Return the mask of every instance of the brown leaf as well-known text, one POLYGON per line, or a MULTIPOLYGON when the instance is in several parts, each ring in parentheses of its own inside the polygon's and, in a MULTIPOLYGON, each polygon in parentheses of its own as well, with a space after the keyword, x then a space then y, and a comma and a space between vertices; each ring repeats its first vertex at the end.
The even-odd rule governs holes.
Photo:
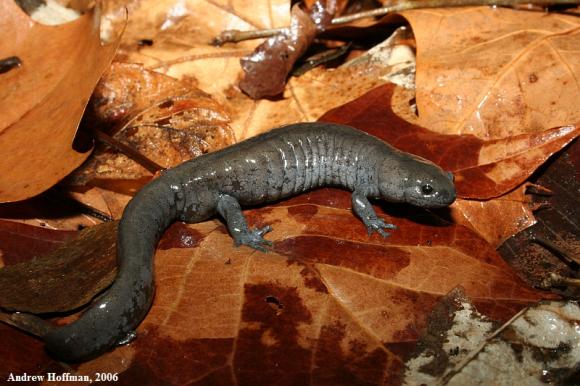
POLYGON ((0 6, 0 28, 18 39, 2 39, 0 46, 0 57, 17 56, 22 62, 21 66, 1 75, 3 84, 12 86, 0 88, 0 149, 2 153, 0 185, 0 202, 21 200, 36 195, 52 186, 84 161, 90 153, 74 151, 72 144, 79 121, 94 86, 115 52, 116 44, 101 47, 97 18, 91 12, 72 22, 58 26, 46 26, 34 23, 13 1, 4 1, 0 6))
MULTIPOLYGON (((541 210, 536 211, 537 224, 509 239, 499 249, 500 254, 532 285, 539 286, 553 273, 566 277, 574 277, 577 273, 577 266, 566 262, 565 258, 558 252, 532 242, 537 237, 550 241, 573 256, 580 256, 580 200, 577 195, 580 188, 580 142, 575 141, 536 174, 532 181, 550 190, 552 194, 535 196, 535 205, 541 205, 541 210)), ((567 297, 576 298, 580 292, 578 287, 561 288, 567 297)))
MULTIPOLYGON (((115 246, 117 223, 111 222, 88 228, 80 232, 78 237, 44 256, 17 264, 7 266, 0 270, 0 305, 3 309, 34 313, 61 312, 75 309, 86 304, 97 294, 112 282, 116 274, 116 259, 115 246)), ((63 231, 50 231, 55 234, 62 234, 63 231)), ((22 224, 20 227, 34 228, 22 224)))
POLYGON ((459 197, 465 198, 488 199, 500 196, 510 191, 527 179, 550 156, 575 138, 580 132, 576 126, 557 127, 537 133, 523 134, 503 139, 484 141, 472 135, 445 135, 436 133, 410 123, 395 115, 389 106, 393 91, 393 85, 385 85, 372 90, 363 96, 322 116, 320 120, 351 125, 385 140, 400 149, 429 159, 445 169, 453 172, 459 197))
POLYGON ((80 366, 77 370, 81 375, 99 367, 103 371, 117 371, 123 362, 121 379, 129 383, 144 379, 154 383, 182 384, 191 378, 203 383, 218 382, 252 384, 269 384, 350 383, 383 384, 386 376, 395 385, 402 369, 402 359, 425 326, 428 312, 437 301, 456 285, 463 285, 478 307, 492 317, 505 321, 524 305, 542 298, 542 294, 526 287, 490 247, 467 228, 444 223, 422 211, 409 211, 408 207, 389 207, 387 218, 401 227, 388 240, 367 236, 364 227, 348 208, 350 200, 347 192, 325 189, 269 207, 248 212, 251 226, 273 224, 274 230, 269 237, 274 243, 273 252, 263 254, 244 247, 235 248, 223 225, 215 221, 187 226, 202 235, 196 248, 158 250, 155 259, 157 291, 153 308, 138 330, 139 336, 134 343, 80 366))
POLYGON ((458 199, 451 207, 451 216, 456 223, 461 224, 472 229, 488 242, 492 246, 496 248, 503 243, 506 239, 535 224, 536 220, 533 214, 534 205, 530 196, 525 193, 528 185, 527 182, 512 191, 495 199, 489 200, 472 200, 458 199))
POLYGON ((576 107, 580 96, 580 86, 577 75, 580 71, 580 22, 577 17, 553 13, 529 12, 500 8, 479 7, 469 8, 403 11, 412 26, 417 42, 417 102, 421 125, 439 133, 450 134, 471 134, 483 139, 507 138, 524 133, 538 133, 550 128, 580 122, 580 110, 576 107))
MULTIPOLYGON (((99 83, 95 91, 93 104, 97 118, 117 127, 114 138, 131 147, 163 167, 169 168, 206 153, 218 150, 235 142, 235 138, 229 123, 230 119, 225 109, 210 96, 185 81, 180 81, 165 75, 144 69, 141 65, 116 63, 99 83)), ((92 159, 76 172, 68 182, 75 184, 90 184, 130 193, 150 179, 150 172, 123 154, 106 148, 99 148, 92 159), (122 183, 131 187, 128 191, 122 189, 122 183)))
POLYGON ((256 48, 254 52, 249 56, 241 59, 241 65, 244 72, 244 77, 240 82, 240 88, 253 99, 260 99, 266 97, 271 97, 281 94, 285 89, 286 79, 294 64, 308 48, 316 34, 316 25, 307 13, 297 4, 292 9, 292 16, 288 34, 281 34, 270 38, 256 48))
POLYGON ((63 244, 67 240, 75 236, 77 232, 65 231, 56 231, 36 226, 32 226, 16 222, 0 220, 0 266, 10 265, 29 260, 34 257, 47 253, 63 244))
POLYGON ((84 189, 80 192, 68 192, 58 188, 53 188, 39 195, 29 199, 13 203, 6 203, 0 204, 0 219, 32 225, 38 227, 45 227, 52 230, 66 230, 75 231, 101 223, 104 217, 95 217, 90 211, 97 211, 109 218, 120 218, 121 212, 129 199, 119 195, 111 197, 112 193, 98 188, 84 189))
MULTIPOLYGON (((242 73, 239 59, 251 53, 256 44, 254 40, 216 47, 209 45, 210 41, 222 31, 230 29, 247 30, 289 26, 288 2, 284 0, 247 2, 235 0, 225 4, 213 2, 209 4, 199 0, 188 1, 186 7, 179 9, 181 17, 172 17, 168 10, 173 8, 173 0, 154 1, 142 0, 132 4, 131 15, 122 43, 123 61, 143 63, 146 69, 158 71, 176 78, 190 80, 227 108, 237 140, 242 140, 281 125, 303 121, 313 121, 329 109, 340 105, 387 81, 387 76, 394 68, 378 60, 370 60, 347 67, 330 70, 317 68, 298 78, 292 77, 284 91, 283 98, 276 100, 253 100, 239 90, 238 85, 242 73), (153 45, 139 47, 138 42, 144 38, 152 39, 153 45)), ((118 9, 114 15, 108 14, 109 20, 120 14, 118 9)))

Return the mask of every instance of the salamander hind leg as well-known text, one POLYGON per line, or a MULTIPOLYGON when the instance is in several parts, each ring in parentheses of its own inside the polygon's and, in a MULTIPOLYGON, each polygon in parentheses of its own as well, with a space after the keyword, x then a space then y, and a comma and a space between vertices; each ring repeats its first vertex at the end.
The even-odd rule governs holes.
POLYGON ((385 238, 391 235, 383 229, 393 230, 398 228, 396 225, 387 223, 382 219, 377 216, 374 209, 368 200, 365 187, 362 187, 355 190, 352 195, 352 202, 353 210, 358 217, 363 221, 369 235, 370 235, 375 231, 385 238))
POLYGON ((252 248, 263 252, 267 252, 267 246, 272 246, 271 242, 262 237, 273 229, 269 225, 260 229, 249 229, 246 219, 241 210, 241 207, 236 198, 225 194, 220 194, 217 206, 217 212, 225 219, 230 234, 234 240, 235 246, 246 245, 252 248))

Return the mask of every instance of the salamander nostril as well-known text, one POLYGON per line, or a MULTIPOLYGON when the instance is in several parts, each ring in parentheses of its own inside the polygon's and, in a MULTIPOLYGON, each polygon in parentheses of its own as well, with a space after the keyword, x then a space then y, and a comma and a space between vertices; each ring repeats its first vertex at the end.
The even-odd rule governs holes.
POLYGON ((433 188, 431 185, 427 184, 421 186, 421 190, 423 194, 428 195, 432 193, 434 189, 433 188))

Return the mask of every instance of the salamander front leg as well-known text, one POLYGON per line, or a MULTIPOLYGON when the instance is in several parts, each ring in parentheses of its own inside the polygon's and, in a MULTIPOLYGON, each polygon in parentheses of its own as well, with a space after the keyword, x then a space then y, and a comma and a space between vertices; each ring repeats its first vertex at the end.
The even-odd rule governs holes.
POLYGON ((229 232, 233 238, 236 246, 242 245, 246 245, 252 248, 263 252, 267 252, 266 246, 272 246, 271 242, 263 238, 263 235, 271 231, 272 227, 268 226, 258 229, 249 229, 247 224, 246 219, 241 210, 241 207, 236 198, 228 195, 221 194, 217 206, 217 211, 226 221, 229 232))
POLYGON ((393 230, 398 228, 393 224, 387 223, 382 219, 377 216, 375 211, 367 197, 367 190, 364 186, 356 189, 352 194, 352 202, 353 210, 358 217, 362 220, 367 229, 369 236, 374 232, 378 232, 383 237, 387 238, 390 234, 384 231, 384 229, 388 229, 393 230))

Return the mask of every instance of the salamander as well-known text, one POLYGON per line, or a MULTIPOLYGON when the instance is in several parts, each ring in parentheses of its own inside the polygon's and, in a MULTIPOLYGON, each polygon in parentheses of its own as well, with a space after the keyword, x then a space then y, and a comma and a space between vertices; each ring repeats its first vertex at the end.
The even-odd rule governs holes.
POLYGON ((275 129, 216 152, 200 156, 165 172, 142 188, 126 206, 119 225, 117 245, 118 273, 113 284, 78 320, 50 331, 44 338, 47 350, 61 360, 72 362, 90 359, 132 339, 136 328, 150 309, 154 295, 153 257, 158 240, 169 225, 176 220, 192 223, 200 222, 217 215, 223 218, 236 246, 245 245, 264 252, 271 243, 263 237, 272 228, 250 229, 240 207, 270 203, 317 188, 333 186, 352 191, 352 207, 355 214, 362 220, 369 234, 376 232, 386 238, 395 227, 377 216, 368 198, 375 198, 393 202, 404 202, 423 207, 442 207, 450 205, 456 197, 452 174, 441 169, 432 162, 398 150, 377 138, 348 126, 329 123, 298 123, 275 129))

